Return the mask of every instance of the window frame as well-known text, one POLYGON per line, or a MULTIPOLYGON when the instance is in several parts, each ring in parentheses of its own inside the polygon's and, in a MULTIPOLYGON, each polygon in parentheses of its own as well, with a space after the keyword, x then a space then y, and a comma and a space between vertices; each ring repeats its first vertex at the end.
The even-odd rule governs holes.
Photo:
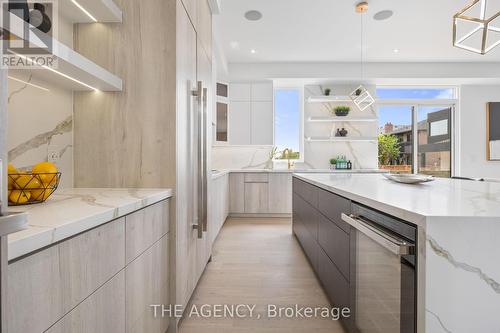
POLYGON ((450 173, 452 178, 459 173, 459 136, 458 132, 460 127, 459 124, 459 109, 458 104, 459 88, 455 86, 426 86, 405 85, 401 86, 385 85, 378 85, 376 89, 382 88, 391 89, 453 89, 454 93, 454 98, 450 99, 418 99, 414 98, 398 99, 377 99, 377 112, 379 107, 402 105, 412 107, 412 135, 413 139, 412 146, 412 174, 418 174, 418 112, 421 107, 429 106, 442 107, 448 107, 451 109, 450 120, 450 151, 451 158, 450 165, 450 173))
MULTIPOLYGON (((298 91, 299 95, 299 159, 290 160, 296 163, 302 163, 305 161, 304 140, 304 87, 300 85, 295 84, 291 85, 281 84, 279 85, 274 85, 273 90, 273 142, 276 147, 276 92, 280 90, 294 90, 298 91)), ((273 161, 280 162, 278 161, 285 161, 281 159, 277 159, 273 157, 273 161)))

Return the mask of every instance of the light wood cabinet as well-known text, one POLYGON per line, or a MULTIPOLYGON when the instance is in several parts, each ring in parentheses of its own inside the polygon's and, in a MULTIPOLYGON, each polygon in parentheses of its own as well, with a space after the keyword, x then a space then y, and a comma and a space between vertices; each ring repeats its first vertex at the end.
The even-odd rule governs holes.
POLYGON ((209 60, 211 61, 212 55, 212 15, 210 7, 208 0, 196 0, 197 4, 197 20, 196 29, 198 37, 201 41, 201 43, 209 60))
POLYGON ((270 209, 273 213, 284 214, 290 214, 292 211, 292 177, 291 173, 274 173, 269 175, 269 205, 270 209))
POLYGON ((71 309, 97 289, 111 277, 123 268, 125 264, 125 241, 124 218, 121 218, 29 256, 9 264, 8 269, 8 322, 9 332, 41 332, 47 329, 71 309))
POLYGON ((102 225, 39 251, 8 263, 8 287, 7 314, 8 332, 39 333, 48 330, 52 333, 59 332, 92 333, 125 332, 125 322, 129 323, 131 328, 138 328, 127 332, 153 332, 164 333, 168 325, 168 320, 149 323, 149 305, 136 309, 145 302, 156 302, 156 304, 168 304, 169 273, 168 225, 169 200, 165 200, 121 218, 102 225), (125 293, 129 299, 133 300, 133 304, 127 307, 127 314, 131 317, 126 317, 125 306, 125 293), (127 267, 125 258, 127 253, 136 258, 127 267), (143 329, 145 326, 159 329, 143 329), (127 291, 124 285, 127 277, 127 291), (130 241, 126 249, 126 239, 130 241))
POLYGON ((231 173, 229 177, 229 209, 231 213, 245 213, 245 184, 244 180, 245 174, 241 173, 231 173))
POLYGON ((169 304, 169 289, 168 266, 169 260, 168 239, 168 235, 165 235, 146 251, 129 264, 125 269, 126 283, 126 333, 140 333, 144 332, 153 333, 165 333, 168 327, 169 321, 168 315, 164 317, 160 316, 154 317, 151 305, 169 304))
POLYGON ((229 212, 236 215, 247 214, 272 214, 287 215, 292 213, 292 177, 291 173, 258 172, 259 173, 231 173, 229 178, 230 186, 230 203, 229 212))
POLYGON ((209 236, 210 246, 212 246, 222 227, 229 213, 229 175, 219 176, 218 178, 212 181, 212 187, 210 195, 209 218, 209 230, 208 228, 209 236))
POLYGON ((126 262, 129 263, 147 249, 149 246, 168 233, 169 229, 169 206, 168 202, 164 201, 150 206, 146 209, 140 210, 127 216, 125 221, 126 229, 126 262))
POLYGON ((47 331, 47 333, 96 333, 125 332, 125 274, 123 269, 75 308, 66 315, 47 331))
POLYGON ((257 213, 261 214, 269 212, 269 198, 268 183, 245 183, 245 191, 244 195, 245 199, 245 213, 257 213))

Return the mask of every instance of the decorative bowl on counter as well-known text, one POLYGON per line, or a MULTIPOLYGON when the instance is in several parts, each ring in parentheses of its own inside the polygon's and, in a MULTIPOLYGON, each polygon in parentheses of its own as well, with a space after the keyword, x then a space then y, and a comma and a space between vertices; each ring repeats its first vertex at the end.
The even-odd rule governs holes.
POLYGON ((422 183, 429 182, 434 180, 434 177, 429 175, 413 174, 396 174, 386 173, 385 172, 384 177, 392 181, 393 181, 406 184, 417 184, 422 183))
POLYGON ((8 192, 9 206, 27 205, 30 204, 41 203, 51 196, 53 192, 57 189, 61 176, 61 172, 51 173, 27 173, 14 173, 8 174, 8 183, 9 187, 8 192))

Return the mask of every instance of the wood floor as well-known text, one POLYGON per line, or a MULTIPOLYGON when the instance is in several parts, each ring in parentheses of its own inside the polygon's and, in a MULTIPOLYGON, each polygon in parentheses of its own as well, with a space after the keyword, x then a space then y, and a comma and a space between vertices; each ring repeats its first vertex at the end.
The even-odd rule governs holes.
POLYGON ((219 304, 234 305, 241 304, 256 305, 253 318, 202 318, 196 315, 183 319, 180 326, 180 333, 271 332, 275 333, 286 332, 317 332, 344 333, 340 323, 329 318, 303 318, 299 319, 277 318, 268 318, 267 305, 288 306, 300 305, 316 307, 329 305, 326 297, 308 262, 292 232, 290 219, 230 218, 225 224, 216 242, 211 262, 209 263, 189 306, 185 311, 190 312, 194 304, 198 310, 202 304, 219 304), (256 313, 261 315, 259 320, 256 313))

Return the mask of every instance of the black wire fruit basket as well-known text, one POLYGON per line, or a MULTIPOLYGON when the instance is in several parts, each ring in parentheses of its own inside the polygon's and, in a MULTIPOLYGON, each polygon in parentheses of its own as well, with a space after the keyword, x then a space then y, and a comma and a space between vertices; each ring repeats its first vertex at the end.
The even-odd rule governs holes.
POLYGON ((54 192, 57 188, 59 184, 61 176, 61 172, 51 173, 30 173, 18 173, 8 174, 8 196, 9 206, 17 206, 41 203, 48 199, 54 192))

